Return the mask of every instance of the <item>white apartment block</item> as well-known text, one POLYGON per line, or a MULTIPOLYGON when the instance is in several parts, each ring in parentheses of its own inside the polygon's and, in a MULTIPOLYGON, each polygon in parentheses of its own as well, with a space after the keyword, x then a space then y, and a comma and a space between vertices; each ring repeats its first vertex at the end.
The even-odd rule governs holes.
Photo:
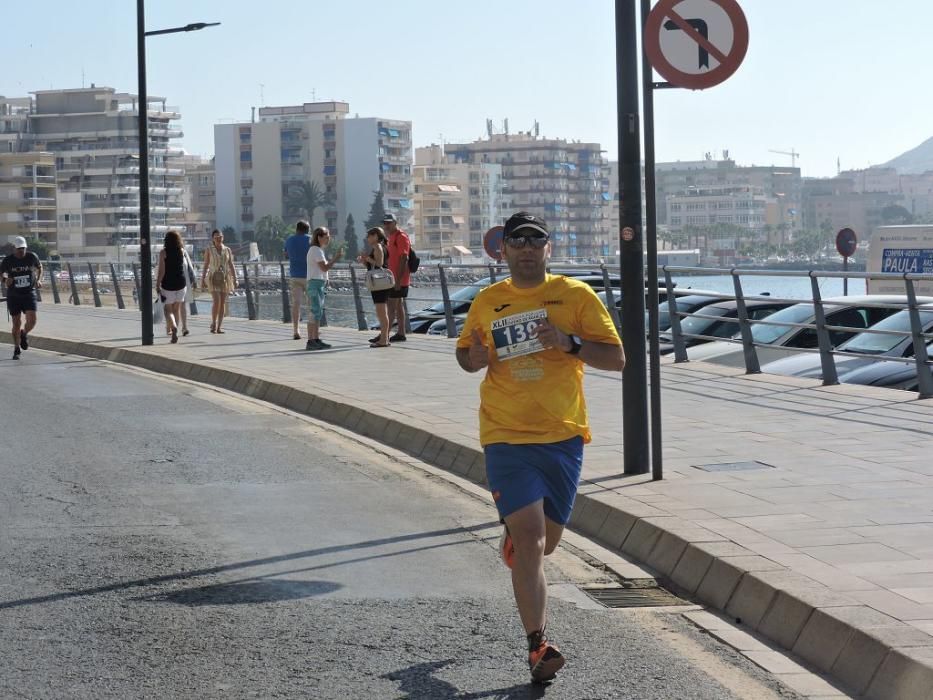
POLYGON ((414 170, 414 194, 415 228, 418 232, 419 249, 440 256, 461 256, 468 250, 477 255, 482 255, 484 234, 491 228, 502 223, 506 212, 501 165, 490 163, 452 163, 445 157, 441 146, 433 146, 416 149, 416 162, 414 170))
POLYGON ((729 184, 716 186, 690 187, 680 193, 668 195, 664 204, 667 216, 668 226, 671 230, 680 230, 686 227, 704 227, 726 224, 750 231, 758 231, 768 224, 777 224, 779 220, 777 202, 776 198, 767 196, 762 188, 729 184))
MULTIPOLYGON (((115 92, 113 88, 92 86, 87 88, 33 92, 26 118, 10 119, 10 130, 0 134, 0 149, 15 152, 41 151, 54 153, 57 190, 56 198, 58 225, 50 244, 63 258, 100 260, 118 258, 122 248, 139 240, 139 216, 138 104, 136 96, 115 92)), ((166 107, 164 97, 149 96, 148 103, 150 158, 150 218, 153 243, 159 242, 163 234, 174 227, 185 231, 183 196, 184 170, 177 162, 183 152, 171 143, 183 135, 176 123, 180 116, 176 108, 166 107)))
POLYGON ((589 260, 603 259, 617 249, 616 240, 610 240, 604 220, 610 195, 604 185, 602 149, 599 144, 541 138, 531 133, 521 132, 517 134, 492 134, 488 139, 462 144, 446 144, 445 153, 451 162, 501 164, 505 183, 504 192, 509 199, 511 209, 528 211, 544 219, 550 228, 553 257, 589 260))
POLYGON ((411 122, 380 118, 349 117, 349 104, 341 102, 314 102, 296 106, 259 108, 259 121, 215 125, 216 206, 218 227, 231 226, 247 239, 254 233, 256 222, 266 215, 279 216, 291 224, 301 213, 289 205, 290 193, 301 183, 316 183, 319 189, 333 196, 333 204, 315 212, 312 225, 325 225, 335 231, 341 230, 348 214, 352 214, 359 232, 367 218, 376 193, 382 193, 384 208, 397 216, 401 227, 411 232, 414 212, 413 207, 411 122))

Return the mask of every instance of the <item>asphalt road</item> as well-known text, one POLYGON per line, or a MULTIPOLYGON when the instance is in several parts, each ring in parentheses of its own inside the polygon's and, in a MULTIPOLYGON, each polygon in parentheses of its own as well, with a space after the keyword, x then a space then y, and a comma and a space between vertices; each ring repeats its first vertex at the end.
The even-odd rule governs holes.
POLYGON ((546 688, 529 686, 523 636, 512 602, 509 578, 494 549, 499 530, 493 508, 445 482, 314 423, 244 398, 103 363, 29 350, 20 362, 0 361, 3 403, 0 431, 0 698, 511 698, 752 698, 797 697, 740 657, 687 624, 677 611, 609 610, 585 603, 575 585, 608 579, 566 551, 559 551, 547 565, 553 589, 550 631, 570 659, 557 682, 546 688))

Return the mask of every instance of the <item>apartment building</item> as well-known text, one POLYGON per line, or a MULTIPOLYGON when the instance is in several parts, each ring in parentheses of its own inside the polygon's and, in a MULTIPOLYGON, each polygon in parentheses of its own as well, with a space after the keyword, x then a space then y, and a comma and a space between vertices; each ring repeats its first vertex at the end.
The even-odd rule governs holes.
POLYGON ((295 106, 259 108, 259 118, 243 123, 215 125, 216 201, 218 226, 231 226, 247 238, 253 235, 257 221, 266 215, 279 216, 290 222, 302 214, 292 202, 293 192, 304 183, 313 183, 332 198, 332 203, 316 211, 312 223, 339 230, 350 213, 358 223, 365 222, 376 193, 382 193, 384 208, 397 216, 401 226, 408 231, 413 223, 411 122, 382 118, 350 117, 348 102, 313 102, 295 106))
POLYGON ((210 243, 211 232, 215 227, 216 213, 215 171, 213 158, 208 158, 192 155, 186 155, 181 158, 185 173, 185 186, 183 196, 184 218, 187 231, 185 242, 192 245, 197 251, 206 248, 210 243))
POLYGON ((665 200, 670 196, 678 196, 692 188, 700 189, 738 187, 750 187, 761 191, 764 196, 774 200, 777 219, 771 224, 776 226, 783 224, 782 228, 791 231, 801 228, 803 224, 802 209, 802 180, 799 168, 774 166, 740 166, 725 153, 722 160, 715 160, 710 153, 704 161, 667 162, 656 164, 656 194, 658 205, 658 225, 671 224, 672 229, 676 227, 667 217, 671 212, 670 208, 665 206, 665 200))
POLYGON ((0 242, 11 242, 15 236, 22 236, 30 240, 38 240, 48 243, 54 243, 57 226, 57 211, 55 165, 54 155, 46 152, 0 153, 0 242))
POLYGON ((664 203, 669 230, 680 230, 686 227, 703 227, 726 224, 750 231, 760 231, 767 225, 776 226, 779 222, 778 210, 776 198, 770 197, 759 187, 728 185, 718 185, 702 187, 691 187, 679 193, 667 195, 664 203))
MULTIPOLYGON (((54 156, 58 228, 48 231, 48 241, 64 259, 110 259, 118 256, 123 247, 138 240, 139 220, 138 102, 136 96, 93 85, 89 88, 37 91, 30 97, 7 102, 0 109, 3 131, 0 135, 0 151, 18 152, 51 152, 54 156), (23 99, 29 100, 28 109, 24 109, 23 99)), ((171 144, 183 135, 176 122, 181 117, 176 108, 167 107, 163 97, 149 96, 148 103, 150 158, 150 218, 153 241, 172 228, 184 228, 182 197, 185 170, 177 164, 182 151, 171 144)))
POLYGON ((446 144, 445 152, 451 163, 493 163, 501 165, 504 182, 503 192, 509 200, 511 210, 525 210, 541 217, 547 222, 551 233, 552 253, 555 258, 601 259, 616 250, 615 239, 611 243, 604 221, 610 194, 604 187, 602 150, 599 144, 542 138, 535 133, 521 132, 517 134, 490 134, 488 139, 458 144, 446 144))
POLYGON ((490 163, 450 163, 441 145, 434 145, 416 149, 414 173, 414 228, 418 231, 419 249, 440 256, 464 256, 466 250, 478 255, 482 255, 484 234, 491 228, 502 223, 506 214, 506 201, 504 197, 501 165, 490 163))

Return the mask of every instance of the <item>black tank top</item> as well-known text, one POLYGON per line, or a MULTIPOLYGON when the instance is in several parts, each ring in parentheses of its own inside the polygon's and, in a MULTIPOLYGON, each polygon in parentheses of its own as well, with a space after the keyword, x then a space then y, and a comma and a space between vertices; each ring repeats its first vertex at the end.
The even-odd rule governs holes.
POLYGON ((174 291, 180 290, 186 287, 184 255, 180 249, 170 248, 165 248, 164 275, 163 273, 162 288, 167 290, 174 291))

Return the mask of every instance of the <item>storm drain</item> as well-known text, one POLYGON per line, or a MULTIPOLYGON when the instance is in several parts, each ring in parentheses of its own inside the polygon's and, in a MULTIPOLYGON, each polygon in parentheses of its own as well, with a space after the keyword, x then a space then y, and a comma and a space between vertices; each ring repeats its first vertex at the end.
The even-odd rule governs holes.
POLYGON ((689 605, 689 603, 662 588, 656 587, 637 587, 631 588, 618 586, 581 587, 582 591, 595 601, 608 608, 652 607, 689 605))
POLYGON ((758 461, 743 461, 741 462, 731 462, 714 464, 700 465, 694 465, 695 468, 711 472, 728 471, 734 471, 757 470, 774 468, 774 466, 758 461))

